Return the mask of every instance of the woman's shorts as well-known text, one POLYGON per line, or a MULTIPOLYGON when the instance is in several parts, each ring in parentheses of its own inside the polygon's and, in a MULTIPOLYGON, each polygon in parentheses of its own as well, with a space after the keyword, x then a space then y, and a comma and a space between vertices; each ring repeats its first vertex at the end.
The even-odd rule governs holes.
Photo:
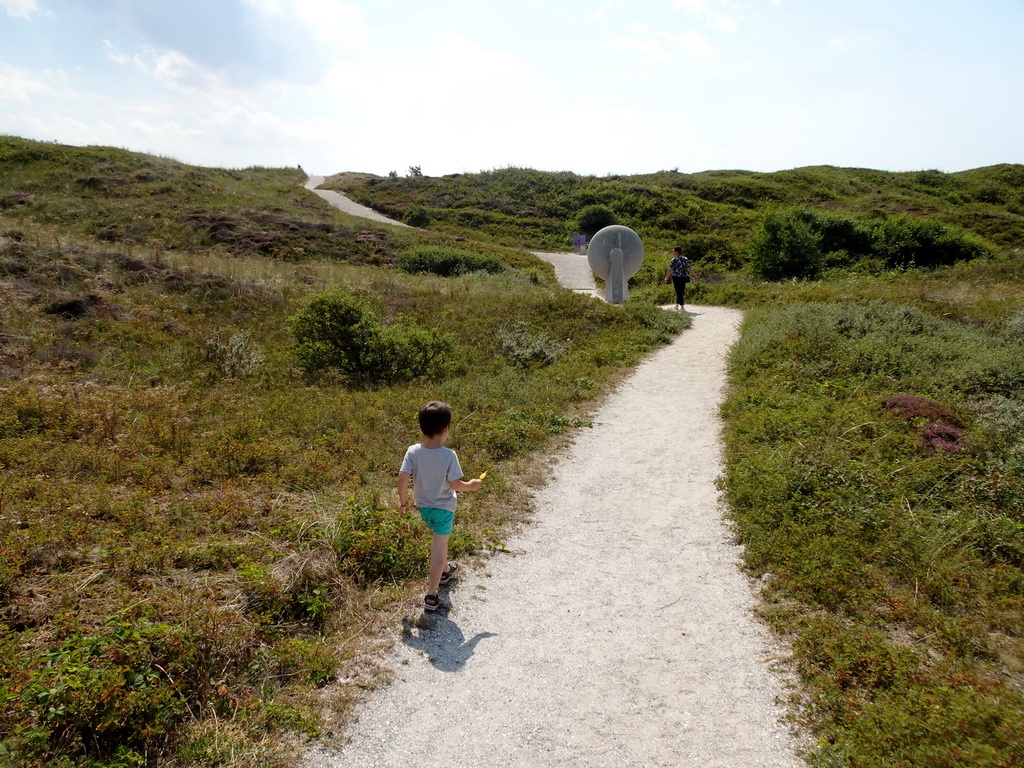
POLYGON ((453 527, 454 515, 453 511, 437 508, 431 508, 427 507, 418 509, 422 518, 434 534, 443 535, 450 535, 453 527))

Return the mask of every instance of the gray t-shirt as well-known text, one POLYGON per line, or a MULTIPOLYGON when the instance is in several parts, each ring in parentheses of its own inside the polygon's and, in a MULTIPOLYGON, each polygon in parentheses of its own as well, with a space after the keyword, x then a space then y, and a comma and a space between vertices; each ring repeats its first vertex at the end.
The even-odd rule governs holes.
POLYGON ((416 506, 443 509, 454 512, 457 504, 457 495, 448 485, 449 481, 462 479, 463 475, 456 453, 448 447, 426 448, 421 444, 415 444, 408 448, 399 471, 412 474, 414 482, 414 498, 416 506))

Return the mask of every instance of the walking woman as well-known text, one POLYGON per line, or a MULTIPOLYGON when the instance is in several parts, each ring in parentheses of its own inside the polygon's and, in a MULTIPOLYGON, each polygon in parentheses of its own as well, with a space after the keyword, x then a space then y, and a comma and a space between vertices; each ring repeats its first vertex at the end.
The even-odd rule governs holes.
POLYGON ((676 245, 673 249, 673 255, 663 282, 667 284, 671 278, 676 293, 676 309, 680 310, 684 309, 685 291, 686 283, 691 280, 690 263, 687 257, 683 256, 681 247, 676 245))

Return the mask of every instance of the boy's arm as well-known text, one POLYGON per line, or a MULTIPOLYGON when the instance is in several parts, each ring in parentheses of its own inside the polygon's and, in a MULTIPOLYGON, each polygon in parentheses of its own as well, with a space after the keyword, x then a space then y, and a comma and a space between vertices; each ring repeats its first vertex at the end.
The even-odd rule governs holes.
POLYGON ((469 481, 457 480, 448 481, 448 485, 452 490, 457 492, 462 491, 468 491, 477 490, 481 486, 483 481, 478 478, 469 481))
POLYGON ((399 472, 397 484, 399 497, 399 509, 404 512, 408 510, 408 488, 411 475, 406 472, 399 472))

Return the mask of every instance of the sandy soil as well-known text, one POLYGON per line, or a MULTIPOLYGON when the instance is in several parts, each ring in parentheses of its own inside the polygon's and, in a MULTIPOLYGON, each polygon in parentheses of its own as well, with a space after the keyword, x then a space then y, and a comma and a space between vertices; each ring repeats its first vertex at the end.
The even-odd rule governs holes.
POLYGON ((791 733, 780 722, 783 684, 771 667, 777 653, 765 629, 753 618, 754 589, 738 569, 739 550, 722 519, 714 481, 723 468, 717 411, 724 389, 724 353, 736 337, 740 313, 722 308, 691 307, 695 326, 646 360, 596 412, 593 428, 582 430, 563 456, 553 457, 550 483, 535 494, 535 520, 508 545, 511 551, 465 567, 456 586, 443 596, 452 608, 397 629, 392 664, 397 678, 357 709, 357 719, 342 746, 317 746, 305 755, 306 768, 365 766, 683 766, 751 768, 801 765, 791 733))

